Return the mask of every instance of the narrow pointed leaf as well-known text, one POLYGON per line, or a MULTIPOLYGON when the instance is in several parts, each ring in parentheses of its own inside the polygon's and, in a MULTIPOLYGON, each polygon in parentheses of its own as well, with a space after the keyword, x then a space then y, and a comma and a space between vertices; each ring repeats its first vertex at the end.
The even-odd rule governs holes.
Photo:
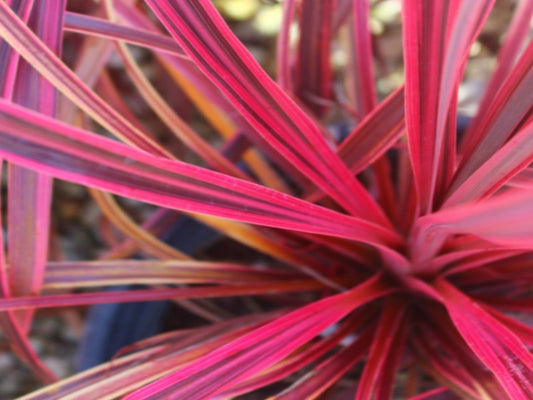
POLYGON ((403 4, 404 26, 404 54, 406 73, 406 122, 409 140, 409 148, 421 211, 424 214, 432 210, 437 181, 446 182, 437 175, 448 173, 453 164, 443 165, 444 145, 452 134, 455 138, 454 124, 449 115, 456 116, 450 107, 454 101, 457 86, 469 48, 492 6, 493 1, 460 2, 456 1, 449 2, 404 0, 403 4))
POLYGON ((34 68, 38 71, 62 93, 75 103, 89 115, 121 139, 142 149, 164 157, 168 157, 168 152, 152 139, 146 136, 119 114, 111 108, 82 82, 56 55, 38 38, 29 29, 7 6, 5 2, 0 2, 0 36, 16 49, 19 54, 34 68))
POLYGON ((533 120, 523 126, 515 135, 480 166, 466 178, 462 184, 458 186, 452 187, 449 196, 444 203, 445 207, 455 206, 470 201, 474 201, 491 194, 501 187, 513 177, 526 168, 533 160, 533 120))
POLYGON ((443 297, 445 305, 456 327, 471 349, 488 368, 492 370, 511 398, 527 400, 533 396, 533 356, 515 334, 488 314, 477 304, 443 279, 439 279, 434 286, 443 297))
POLYGON ((44 289, 48 290, 106 286, 126 284, 218 284, 239 285, 280 281, 293 280, 298 278, 298 274, 281 271, 261 270, 234 264, 202 262, 189 260, 183 261, 123 260, 112 260, 114 261, 66 262, 48 262, 44 282, 44 289))
POLYGON ((165 397, 176 399, 195 397, 199 399, 208 398, 220 392, 226 388, 268 367, 289 354, 295 349, 316 336, 326 328, 339 320, 352 310, 389 292, 379 277, 374 277, 347 292, 318 301, 274 321, 211 353, 207 356, 177 372, 159 380, 127 396, 127 400, 141 399, 150 396, 157 398, 165 397))
MULTIPOLYGON (((264 387, 269 384, 278 381, 303 368, 321 357, 333 348, 337 346, 341 340, 350 340, 346 337, 359 329, 360 326, 368 322, 368 318, 364 318, 369 314, 366 309, 361 312, 354 312, 344 321, 340 323, 335 332, 328 336, 312 344, 300 351, 296 351, 294 356, 290 356, 275 365, 267 370, 260 373, 239 385, 234 386, 230 390, 220 394, 220 398, 225 398, 239 394, 246 393, 257 388, 264 387)), ((344 362, 342 368, 329 367, 330 371, 339 376, 354 363, 357 359, 347 364, 344 362)), ((366 346, 370 343, 368 332, 365 331, 359 338, 365 334, 368 336, 367 340, 359 340, 364 343, 357 345, 363 352, 366 346)), ((334 383, 334 379, 329 376, 323 377, 324 372, 320 371, 320 376, 317 380, 334 383)), ((319 368, 313 371, 310 376, 317 375, 319 368)), ((298 395, 298 398, 309 398, 307 397, 298 395)))
POLYGON ((260 67, 252 56, 231 32, 210 1, 202 0, 195 0, 184 2, 172 0, 159 1, 147 0, 150 6, 173 36, 199 67, 232 102, 253 127, 284 157, 345 208, 354 214, 384 225, 388 225, 386 217, 363 187, 353 176, 332 150, 324 138, 324 131, 291 100, 260 67))
POLYGON ((203 213, 253 223, 361 240, 370 241, 376 244, 383 242, 401 243, 397 235, 376 225, 326 209, 266 188, 190 165, 156 157, 122 144, 66 125, 16 106, 0 102, 1 139, 0 144, 0 154, 12 161, 28 167, 37 168, 55 176, 155 204, 187 211, 203 213))
MULTIPOLYGON (((377 386, 380 377, 384 375, 388 368, 394 368, 395 364, 389 359, 394 352, 393 348, 402 347, 403 335, 400 333, 406 309, 405 304, 393 298, 389 298, 386 302, 378 323, 363 372, 359 382, 355 399, 360 400, 372 398, 380 391, 385 394, 392 389, 389 387, 377 386)), ((391 396, 380 396, 380 400, 391 396)))
POLYGON ((350 77, 353 82, 349 82, 349 93, 353 99, 355 111, 362 116, 367 115, 376 106, 376 92, 373 65, 371 34, 369 30, 369 0, 352 0, 352 14, 353 24, 351 27, 351 56, 350 60, 351 72, 350 77))
MULTIPOLYGON (((531 112, 533 101, 533 42, 532 40, 522 55, 516 67, 505 82, 488 109, 484 112, 485 118, 481 121, 473 135, 475 140, 471 147, 466 150, 449 192, 457 191, 474 172, 485 162, 515 133, 520 129, 525 117, 531 112)), ((508 157, 511 162, 516 157, 508 157)))
POLYGON ((504 194, 475 204, 467 204, 443 210, 420 219, 417 223, 416 229, 418 235, 414 244, 415 251, 426 255, 423 257, 431 257, 440 248, 447 236, 451 234, 471 234, 495 243, 500 244, 510 249, 530 249, 533 245, 533 191, 512 190, 504 194))
MULTIPOLYGON (((12 296, 39 294, 48 253, 52 187, 52 179, 48 176, 14 165, 10 165, 8 176, 8 248, 9 278, 12 296)), ((16 83, 13 93, 13 101, 47 115, 55 117, 57 109, 57 91, 22 59, 18 66, 16 83)), ((54 53, 60 55, 63 35, 63 17, 66 6, 66 1, 56 1, 52 6, 39 2, 35 3, 30 14, 29 26, 54 53)), ((30 311, 22 313, 16 313, 22 330, 27 332, 30 327, 33 313, 30 311)))
MULTIPOLYGON (((496 69, 492 74, 489 82, 484 90, 484 95, 478 107, 479 110, 488 110, 491 105, 496 99, 494 95, 498 92, 504 82, 511 71, 517 57, 522 49, 522 45, 528 34, 530 21, 533 14, 533 3, 529 0, 521 0, 515 9, 513 19, 505 36, 505 40, 498 53, 498 64, 496 69)), ((469 126, 461 145, 460 150, 461 154, 470 153, 475 144, 478 142, 481 131, 477 129, 491 115, 487 112, 479 112, 474 117, 469 126)))
POLYGON ((305 375, 288 388, 276 396, 271 397, 272 400, 314 399, 321 395, 325 391, 334 384, 356 364, 364 355, 367 349, 371 344, 371 336, 372 332, 369 328, 362 331, 353 342, 346 346, 317 366, 309 373, 305 375))
POLYGON ((65 24, 64 29, 68 31, 86 34, 96 35, 100 37, 115 40, 121 40, 138 46, 142 46, 150 49, 168 53, 179 57, 188 58, 182 50, 171 37, 156 33, 146 30, 123 25, 100 18, 71 12, 65 12, 65 24))
POLYGON ((329 58, 335 0, 303 0, 300 5, 300 17, 299 22, 300 32, 297 50, 297 56, 293 71, 294 93, 317 117, 323 116, 327 109, 323 102, 332 99, 332 69, 329 58))
POLYGON ((113 303, 149 301, 155 301, 169 299, 186 299, 254 295, 288 293, 323 289, 324 285, 314 281, 297 280, 293 281, 269 283, 240 286, 217 286, 191 287, 167 289, 143 289, 139 290, 69 294, 44 295, 31 297, 21 297, 5 299, 0 299, 0 311, 9 310, 19 310, 31 308, 52 308, 82 305, 113 303))
MULTIPOLYGON (((172 108, 158 92, 143 73, 140 67, 124 43, 118 42, 116 45, 117 50, 125 66, 126 71, 142 97, 168 128, 178 139, 194 152, 200 156, 206 163, 216 170, 243 179, 251 179, 248 175, 244 173, 232 163, 224 156, 217 151, 204 139, 193 130, 172 108)), ((106 2, 106 10, 112 19, 117 19, 109 2, 106 2)))
POLYGON ((23 397, 24 400, 75 400, 94 397, 95 393, 104 398, 117 398, 149 382, 166 373, 182 368, 195 359, 219 347, 271 319, 275 315, 262 313, 244 318, 238 318, 198 328, 166 333, 136 343, 126 349, 133 354, 113 358, 113 360, 46 387, 23 397))

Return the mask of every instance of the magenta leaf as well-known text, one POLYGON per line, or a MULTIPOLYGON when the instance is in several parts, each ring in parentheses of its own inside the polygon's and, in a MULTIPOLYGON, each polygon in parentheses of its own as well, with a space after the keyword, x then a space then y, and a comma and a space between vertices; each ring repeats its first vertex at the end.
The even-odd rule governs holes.
MULTIPOLYGON (((52 190, 52 182, 51 177, 11 164, 8 173, 8 249, 9 278, 13 296, 34 294, 39 293, 47 259, 49 236, 49 227, 52 190)), ((54 88, 23 60, 18 65, 17 77, 12 101, 50 116, 56 116, 57 94, 54 88)), ((29 25, 50 49, 59 54, 61 49, 62 37, 63 16, 66 6, 66 1, 56 1, 52 6, 37 2, 32 8, 29 25)), ((32 312, 17 313, 22 330, 27 332, 31 324, 32 312)))
POLYGON ((169 398, 178 399, 194 397, 200 399, 209 398, 235 383, 268 367, 284 357, 356 308, 389 292, 388 288, 383 283, 379 275, 344 293, 326 298, 290 313, 216 350, 192 364, 145 387, 126 396, 127 400, 143 399, 149 396, 153 398, 169 398))
POLYGON ((369 0, 351 0, 352 4, 351 14, 353 22, 351 28, 350 69, 353 82, 349 88, 349 93, 353 99, 355 111, 362 116, 367 115, 376 105, 376 92, 373 68, 372 46, 371 35, 368 28, 369 24, 369 0))
POLYGON ((348 238, 354 240, 365 239, 379 246, 383 243, 402 243, 397 234, 368 222, 341 214, 254 184, 187 164, 156 157, 119 143, 69 126, 4 102, 0 102, 1 139, 0 153, 9 160, 28 167, 38 168, 59 178, 69 180, 155 204, 187 211, 204 213, 252 223, 348 238))
POLYGON ((391 357, 399 346, 400 350, 403 347, 401 330, 406 308, 405 304, 398 299, 392 297, 386 302, 376 329, 373 340, 357 390, 356 396, 356 400, 361 400, 371 398, 375 396, 380 392, 379 398, 386 398, 390 397, 391 387, 385 387, 383 381, 379 382, 380 377, 386 374, 389 369, 395 370, 396 366, 391 357))
POLYGON ((123 140, 144 150, 162 156, 169 156, 167 152, 155 141, 141 132, 127 120, 110 107, 92 91, 26 26, 7 6, 4 2, 0 2, 0 34, 11 46, 16 47, 18 53, 61 92, 93 118, 123 140))
POLYGON ((158 1, 147 0, 150 6, 173 36, 199 67, 231 101, 234 105, 265 140, 290 162, 304 173, 318 186, 353 214, 387 226, 387 219, 368 193, 354 177, 331 149, 324 137, 324 131, 291 100, 259 66, 253 57, 231 32, 210 1, 202 0, 195 0, 184 2, 172 0, 158 1))
POLYGON ((435 283, 435 287, 443 297, 444 303, 456 327, 471 349, 488 368, 492 370, 511 398, 516 399, 530 399, 533 395, 533 357, 517 336, 510 330, 487 313, 477 304, 454 287, 444 279, 440 279, 435 283))
MULTIPOLYGON (((522 128, 527 129, 528 116, 531 112, 533 99, 532 91, 533 87, 533 42, 531 42, 522 55, 516 66, 510 74, 491 103, 489 109, 484 113, 485 117, 472 132, 472 145, 466 151, 462 162, 459 166, 450 189, 452 193, 463 186, 469 187, 473 185, 465 182, 485 162, 512 136, 522 128)), ((518 157, 508 156, 510 162, 518 157)))
POLYGON ((436 191, 441 193, 451 177, 454 166, 453 158, 448 158, 453 151, 455 134, 455 112, 453 106, 457 88, 469 48, 493 4, 493 0, 487 0, 472 2, 443 2, 404 0, 403 4, 404 26, 404 54, 406 73, 406 120, 411 160, 422 214, 432 211, 436 191), (449 151, 446 158, 444 152, 445 144, 449 151), (439 182, 442 188, 436 187, 439 182))
POLYGON ((302 0, 300 7, 299 23, 300 29, 300 40, 298 41, 296 61, 293 70, 294 93, 316 116, 321 117, 327 112, 327 107, 324 103, 332 99, 332 83, 333 73, 329 58, 331 42, 332 28, 335 0, 302 0))
MULTIPOLYGON (((508 75, 512 70, 516 58, 520 53, 523 42, 526 38, 530 21, 533 14, 533 3, 528 0, 522 0, 516 8, 514 14, 511 24, 505 37, 505 41, 499 51, 497 68, 491 76, 490 80, 485 89, 483 97, 479 105, 479 110, 488 110, 491 104, 495 99, 494 94, 498 92, 508 75)), ((474 135, 482 134, 477 128, 487 117, 488 112, 479 112, 472 120, 461 144, 460 151, 462 153, 471 152, 471 148, 479 138, 474 135)))

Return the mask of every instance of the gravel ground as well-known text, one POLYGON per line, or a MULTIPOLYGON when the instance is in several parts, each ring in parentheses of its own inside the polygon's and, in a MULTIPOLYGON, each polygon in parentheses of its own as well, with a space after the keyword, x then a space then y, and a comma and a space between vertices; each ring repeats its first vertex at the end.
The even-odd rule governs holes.
MULTIPOLYGON (((68 317, 44 315, 35 317, 30 336, 30 342, 40 357, 53 372, 60 378, 64 378, 74 373, 75 367, 76 351, 80 334, 74 328, 72 323, 67 322, 68 317)), ((40 387, 41 383, 34 375, 29 368, 22 363, 12 352, 6 351, 8 346, 4 336, 0 336, 0 379, 0 400, 13 399, 40 387)))

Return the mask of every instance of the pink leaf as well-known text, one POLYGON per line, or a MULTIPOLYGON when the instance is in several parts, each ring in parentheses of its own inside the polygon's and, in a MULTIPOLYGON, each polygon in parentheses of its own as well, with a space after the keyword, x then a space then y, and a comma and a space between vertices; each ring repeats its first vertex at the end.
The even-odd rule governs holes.
POLYGON ((0 311, 9 310, 19 310, 31 308, 52 308, 82 305, 129 302, 154 301, 168 299, 185 299, 255 295, 274 294, 324 289, 323 284, 309 280, 292 281, 269 283, 249 284, 242 286, 215 286, 189 287, 166 289, 149 289, 122 291, 112 291, 87 293, 46 295, 0 299, 0 311))
POLYGON ((352 14, 353 24, 351 27, 351 42, 350 75, 353 81, 349 87, 350 93, 355 104, 355 111, 360 115, 365 116, 372 111, 376 104, 376 95, 375 82, 373 68, 372 43, 369 27, 369 0, 352 0, 352 14))
MULTIPOLYGON (((526 118, 532 110, 533 96, 533 42, 531 42, 522 55, 517 65, 513 70, 490 105, 490 108, 483 112, 484 117, 472 133, 473 139, 471 146, 467 149, 459 166, 449 191, 453 193, 465 187, 470 188, 475 184, 465 182, 484 164, 489 160, 506 141, 520 130, 530 129, 531 125, 526 118)), ((509 163, 514 161, 519 157, 508 155, 509 163)))
POLYGON ((397 365, 394 361, 393 355, 402 351, 404 338, 403 330, 402 326, 406 310, 406 304, 399 299, 390 296, 386 301, 379 320, 365 365, 359 382, 355 399, 362 400, 371 398, 382 399, 389 398, 392 391, 392 386, 393 380, 389 380, 387 386, 382 378, 392 370, 393 377, 397 365))
POLYGON ((484 239, 504 246, 509 249, 530 249, 533 245, 533 191, 511 190, 506 193, 496 197, 472 204, 468 204, 442 210, 433 214, 420 218, 415 227, 415 238, 413 242, 413 253, 422 260, 431 258, 441 247, 447 237, 452 234, 472 234, 484 239))
POLYGON ((347 292, 318 301, 284 316, 220 348, 194 363, 143 388, 127 396, 127 400, 143 399, 149 396, 160 398, 182 399, 187 398, 206 399, 268 367, 289 354, 294 350, 314 337, 354 309, 389 292, 379 277, 374 277, 347 292))
POLYGON ((139 130, 123 117, 110 107, 92 91, 23 23, 7 6, 5 2, 0 2, 0 35, 34 68, 38 71, 62 93, 75 103, 88 114, 118 137, 125 141, 142 149, 164 157, 169 156, 168 152, 162 148, 159 144, 139 130))
MULTIPOLYGON (((11 294, 15 296, 36 294, 40 292, 48 252, 49 228, 52 188, 52 179, 48 176, 11 164, 8 173, 8 251, 9 277, 11 288, 11 294)), ((54 88, 23 60, 18 64, 17 79, 13 94, 13 101, 47 115, 56 116, 57 94, 54 88)), ((66 7, 66 2, 62 0, 49 5, 39 2, 34 4, 30 16, 29 25, 48 47, 57 54, 60 54, 62 42, 63 15, 66 7)), ((32 319, 32 312, 16 313, 23 331, 28 332, 32 319)))
POLYGON ((290 99, 261 68, 244 46, 240 43, 229 29, 210 1, 206 0, 193 0, 185 2, 172 0, 158 1, 148 0, 147 2, 173 36, 199 67, 227 97, 264 139, 284 157, 345 208, 355 215, 360 216, 385 226, 390 225, 383 213, 363 187, 353 176, 332 150, 324 138, 325 132, 290 99))
MULTIPOLYGON (((521 0, 515 10, 511 24, 505 36, 505 40, 498 53, 498 65, 485 89, 483 97, 478 107, 479 110, 488 110, 492 103, 496 100, 495 95, 499 90, 511 71, 517 56, 519 55, 524 41, 527 37, 530 21, 533 14, 533 2, 526 0, 521 0)), ((485 121, 490 114, 485 112, 478 112, 471 122, 461 144, 460 153, 471 153, 472 148, 477 142, 482 131, 478 130, 479 126, 485 121)))
POLYGON ((300 5, 300 34, 297 49, 297 56, 293 71, 294 93, 318 118, 322 116, 328 111, 323 102, 332 99, 332 69, 329 56, 330 52, 332 23, 335 4, 334 0, 303 0, 300 5))
POLYGON ((281 393, 271 398, 273 400, 313 399, 319 396, 330 387, 334 384, 354 366, 364 355, 371 342, 372 327, 368 327, 360 334, 348 345, 344 347, 328 358, 281 393))
POLYGON ((401 244, 401 239, 395 233, 359 219, 341 214, 254 184, 187 164, 160 158, 108 139, 66 125, 16 106, 0 101, 0 127, 1 133, 0 154, 12 161, 31 168, 35 168, 58 177, 162 206, 234 219, 247 222, 359 240, 372 241, 379 245, 380 241, 401 244))
POLYGON ((512 399, 530 399, 533 395, 533 357, 524 345, 513 332, 493 318, 476 303, 458 290, 445 280, 441 278, 435 282, 435 288, 443 297, 444 303, 456 327, 468 345, 479 358, 495 375, 512 399))
POLYGON ((445 163, 444 151, 445 143, 456 136, 453 106, 457 87, 470 46, 492 6, 494 0, 451 2, 404 0, 403 4, 404 26, 404 54, 406 73, 406 120, 409 142, 409 148, 421 210, 424 215, 432 210, 436 190, 442 192, 442 188, 437 188, 437 183, 446 184, 446 176, 450 176, 450 169, 454 167, 452 158, 445 163))

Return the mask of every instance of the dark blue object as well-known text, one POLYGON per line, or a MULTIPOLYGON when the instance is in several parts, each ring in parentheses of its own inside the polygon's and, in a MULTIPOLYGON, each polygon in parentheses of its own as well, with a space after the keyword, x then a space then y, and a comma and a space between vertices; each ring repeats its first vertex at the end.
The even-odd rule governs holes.
MULTIPOLYGON (((156 302, 117 303, 97 305, 90 308, 84 334, 78 352, 77 370, 82 371, 110 360, 119 350, 138 341, 162 332, 165 327, 165 316, 174 309, 169 301, 158 301, 156 302)), ((163 237, 164 241, 185 253, 191 255, 212 243, 219 235, 216 231, 184 215, 163 237)), ((114 286, 110 291, 137 289, 142 286, 114 286)))

